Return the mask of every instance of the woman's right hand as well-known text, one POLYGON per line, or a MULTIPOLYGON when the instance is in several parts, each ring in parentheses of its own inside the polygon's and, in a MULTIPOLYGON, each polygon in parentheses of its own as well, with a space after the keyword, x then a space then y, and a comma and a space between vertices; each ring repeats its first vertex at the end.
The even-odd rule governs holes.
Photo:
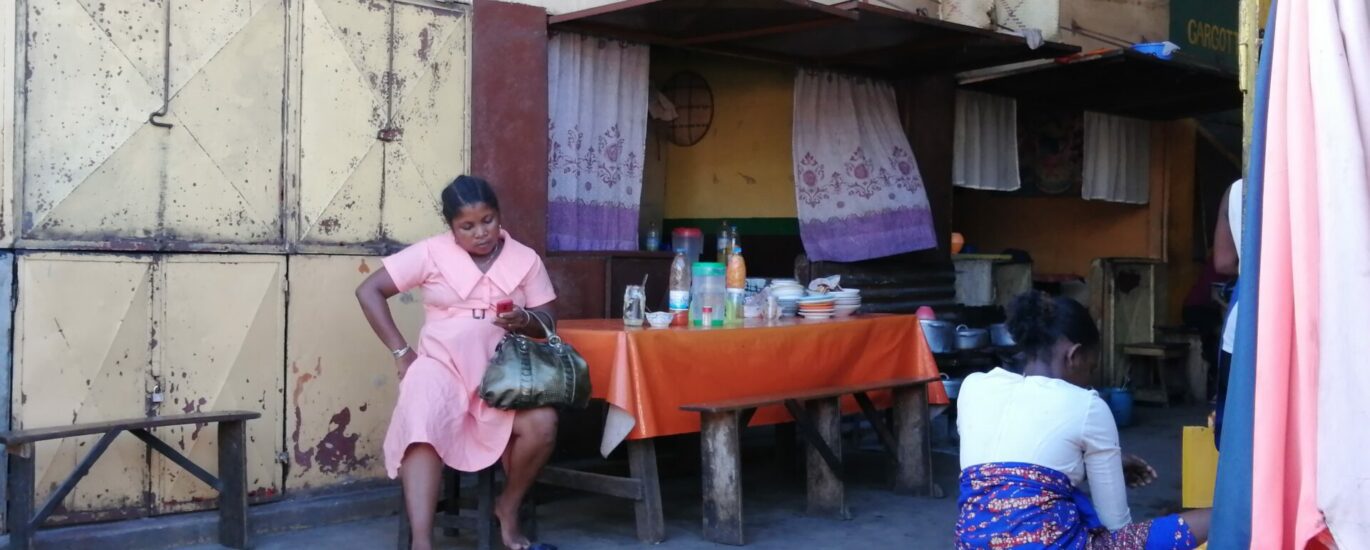
POLYGON ((396 359, 396 365, 398 377, 402 381, 410 366, 414 363, 417 358, 416 352, 411 349, 402 356, 396 359))

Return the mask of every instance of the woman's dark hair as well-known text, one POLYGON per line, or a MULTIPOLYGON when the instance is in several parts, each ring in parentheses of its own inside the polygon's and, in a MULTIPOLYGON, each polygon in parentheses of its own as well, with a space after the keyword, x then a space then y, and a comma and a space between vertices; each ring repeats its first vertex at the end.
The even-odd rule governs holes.
POLYGON ((485 180, 476 176, 461 175, 443 189, 441 195, 443 215, 446 222, 450 224, 459 214, 462 208, 480 203, 484 203, 491 209, 498 213, 500 209, 498 199, 491 185, 485 180))
POLYGON ((1097 347, 1100 338, 1098 330, 1088 310, 1073 299, 1062 297, 1053 298, 1039 291, 1029 291, 1018 296, 1012 302, 1008 328, 1016 343, 1031 356, 1040 356, 1063 337, 1072 342, 1088 348, 1097 347))

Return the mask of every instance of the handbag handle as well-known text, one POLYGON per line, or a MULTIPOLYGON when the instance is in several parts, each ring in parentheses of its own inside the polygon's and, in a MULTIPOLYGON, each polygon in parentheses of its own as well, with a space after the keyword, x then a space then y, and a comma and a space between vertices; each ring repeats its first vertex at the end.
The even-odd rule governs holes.
POLYGON ((540 315, 543 312, 527 309, 522 310, 538 322, 543 329, 549 343, 555 346, 561 346, 562 341, 556 333, 553 327, 548 325, 555 325, 555 321, 551 319, 550 313, 548 316, 548 321, 544 321, 540 315))

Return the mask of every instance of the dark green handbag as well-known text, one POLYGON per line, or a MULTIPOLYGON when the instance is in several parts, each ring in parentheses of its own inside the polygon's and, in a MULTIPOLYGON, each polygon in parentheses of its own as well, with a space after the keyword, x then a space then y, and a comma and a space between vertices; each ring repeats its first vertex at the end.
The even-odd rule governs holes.
POLYGON ((590 398, 590 382, 587 362, 569 345, 562 341, 548 322, 544 322, 537 312, 528 311, 529 315, 541 324, 548 338, 542 341, 509 331, 498 345, 483 377, 479 391, 482 398, 493 407, 509 410, 520 410, 551 406, 585 408, 590 398))

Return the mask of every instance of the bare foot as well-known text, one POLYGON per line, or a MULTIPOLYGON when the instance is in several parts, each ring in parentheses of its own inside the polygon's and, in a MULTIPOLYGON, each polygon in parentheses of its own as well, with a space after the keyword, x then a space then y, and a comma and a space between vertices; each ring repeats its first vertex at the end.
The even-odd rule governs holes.
POLYGON ((519 509, 516 502, 512 507, 507 506, 502 503, 496 503, 494 513, 499 522, 502 540, 505 547, 510 550, 528 550, 531 546, 531 542, 522 534, 519 524, 519 509))

